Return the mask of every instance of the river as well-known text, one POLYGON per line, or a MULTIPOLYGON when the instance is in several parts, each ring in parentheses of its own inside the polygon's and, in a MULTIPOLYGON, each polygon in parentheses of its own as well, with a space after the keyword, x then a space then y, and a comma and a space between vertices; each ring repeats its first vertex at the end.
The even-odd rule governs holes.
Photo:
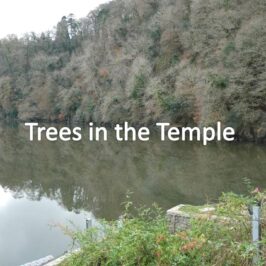
POLYGON ((81 142, 49 142, 45 140, 30 142, 27 130, 22 125, 10 126, 0 125, 0 266, 15 266, 49 255, 58 256, 71 247, 72 243, 71 239, 62 232, 61 225, 84 229, 86 217, 92 219, 95 224, 99 218, 116 219, 121 213, 123 208, 121 203, 125 202, 127 191, 132 191, 131 200, 137 204, 148 206, 155 202, 165 209, 169 208, 181 203, 201 204, 207 201, 215 201, 223 192, 233 191, 239 193, 246 193, 246 187, 243 181, 244 177, 248 178, 257 186, 266 187, 266 145, 259 145, 247 143, 212 143, 205 147, 201 143, 191 142, 161 142, 155 133, 149 142, 134 142, 119 143, 111 139, 106 142, 88 142, 85 137, 81 142))

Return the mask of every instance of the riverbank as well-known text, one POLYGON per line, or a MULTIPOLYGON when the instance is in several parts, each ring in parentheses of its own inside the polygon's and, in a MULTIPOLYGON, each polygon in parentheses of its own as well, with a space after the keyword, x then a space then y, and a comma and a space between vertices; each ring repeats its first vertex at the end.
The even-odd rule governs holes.
MULTIPOLYGON (((214 207, 208 206, 197 207, 193 206, 182 206, 182 212, 187 213, 191 218, 189 226, 176 228, 171 233, 169 230, 169 221, 158 207, 135 209, 131 203, 126 204, 126 210, 123 216, 123 227, 120 222, 103 223, 103 227, 100 230, 105 232, 105 237, 99 237, 99 229, 93 228, 85 232, 78 232, 75 237, 81 245, 81 252, 74 254, 60 264, 61 266, 88 265, 207 265, 249 265, 254 265, 252 261, 257 252, 251 237, 250 217, 247 210, 250 205, 254 203, 254 200, 265 200, 265 192, 258 192, 254 195, 250 196, 243 196, 230 193, 224 194, 219 201, 214 207)), ((258 265, 265 265, 265 207, 263 204, 262 233, 262 251, 258 265)))
MULTIPOLYGON (((30 142, 27 130, 22 127, 0 126, 0 143, 2 152, 0 162, 1 171, 0 178, 0 195, 2 204, 1 213, 2 217, 0 229, 2 243, 9 243, 1 248, 0 265, 16 265, 36 259, 49 254, 56 256, 60 255, 71 246, 71 240, 64 236, 60 230, 54 232, 49 226, 52 220, 65 225, 70 220, 80 224, 81 229, 85 227, 85 219, 82 215, 84 209, 97 219, 116 220, 123 211, 122 202, 126 201, 125 194, 126 190, 133 191, 132 200, 137 206, 144 204, 151 206, 153 202, 157 202, 165 211, 178 204, 202 205, 208 199, 215 203, 223 191, 232 191, 238 194, 246 194, 246 187, 243 181, 243 177, 249 177, 255 186, 266 187, 265 173, 266 169, 266 146, 249 143, 228 144, 224 143, 212 143, 205 148, 199 143, 183 142, 177 143, 161 142, 155 133, 150 142, 120 143, 110 140, 106 142, 88 142, 86 136, 80 143, 44 142, 30 142), (9 251, 10 245, 18 256, 10 256, 9 251), (26 233, 28 242, 24 243, 26 233), (38 244, 41 237, 42 245, 38 244), (16 221, 19 220, 19 229, 16 221)), ((91 217, 89 213, 86 217, 91 217)))

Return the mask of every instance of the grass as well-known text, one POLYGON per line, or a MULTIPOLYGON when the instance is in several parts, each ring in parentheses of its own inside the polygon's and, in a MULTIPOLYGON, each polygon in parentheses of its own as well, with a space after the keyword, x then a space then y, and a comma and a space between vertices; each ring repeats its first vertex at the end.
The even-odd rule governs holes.
POLYGON ((180 208, 180 211, 190 214, 196 214, 204 212, 204 209, 209 209, 213 210, 211 209, 215 206, 213 205, 208 205, 200 206, 184 205, 184 206, 180 208))
MULTIPOLYGON (((251 239, 250 218, 246 211, 248 206, 256 200, 260 200, 265 199, 266 193, 258 191, 250 196, 243 196, 232 193, 223 194, 211 215, 220 215, 228 217, 228 219, 212 219, 210 215, 205 215, 192 219, 189 229, 171 234, 168 229, 168 222, 163 211, 155 205, 151 208, 145 208, 137 209, 130 203, 126 204, 126 209, 121 221, 107 222, 103 222, 101 228, 93 228, 84 232, 78 232, 74 234, 74 238, 81 246, 81 251, 73 255, 61 264, 61 266, 94 266, 108 265, 112 266, 155 265, 178 265, 182 266, 205 265, 252 265, 252 259, 256 251, 251 239)), ((262 227, 262 245, 266 245, 265 230, 265 223, 262 227)), ((195 212, 200 211, 199 207, 187 206, 188 210, 195 212)), ((261 260, 256 265, 265 265, 265 257, 261 256, 261 260)))

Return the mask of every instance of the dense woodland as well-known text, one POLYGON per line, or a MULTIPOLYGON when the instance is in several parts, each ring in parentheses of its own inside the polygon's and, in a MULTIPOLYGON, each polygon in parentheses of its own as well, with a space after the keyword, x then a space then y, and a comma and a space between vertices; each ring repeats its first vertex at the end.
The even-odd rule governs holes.
POLYGON ((98 8, 81 19, 76 19, 73 14, 63 17, 54 30, 40 34, 28 33, 22 38, 11 35, 0 41, 0 115, 3 120, 16 119, 20 121, 62 121, 83 122, 92 121, 105 124, 110 124, 128 121, 136 125, 151 125, 155 122, 166 121, 182 126, 187 125, 214 125, 218 120, 227 126, 233 126, 241 138, 247 140, 266 140, 266 0, 115 0, 98 8))

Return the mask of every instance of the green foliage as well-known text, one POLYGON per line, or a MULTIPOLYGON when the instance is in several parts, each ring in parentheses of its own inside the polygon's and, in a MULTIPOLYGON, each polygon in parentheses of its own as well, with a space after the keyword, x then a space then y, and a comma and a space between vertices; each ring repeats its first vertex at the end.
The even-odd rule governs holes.
POLYGON ((64 114, 69 117, 72 117, 78 109, 81 103, 81 93, 79 89, 75 88, 71 90, 70 89, 67 93, 66 92, 64 97, 65 97, 63 105, 61 108, 64 114))
POLYGON ((88 101, 88 111, 90 115, 92 115, 95 108, 95 105, 91 99, 88 101))
POLYGON ((161 32, 161 28, 158 26, 157 26, 149 32, 149 36, 152 40, 152 46, 151 44, 148 48, 148 54, 151 59, 155 58, 155 57, 159 56, 160 52, 160 46, 161 32))
POLYGON ((171 59, 171 65, 175 65, 179 62, 180 58, 179 60, 179 55, 178 54, 174 54, 171 59))
MULTIPOLYGON (((93 95, 95 106, 93 116, 99 124, 104 117, 110 125, 119 121, 109 121, 118 117, 122 120, 130 119, 133 124, 153 123, 164 116, 166 110, 176 121, 176 113, 180 113, 178 119, 187 124, 194 121, 201 124, 215 124, 219 118, 226 126, 235 124, 240 139, 266 141, 266 129, 265 122, 266 104, 265 81, 266 41, 265 0, 254 0, 240 1, 234 0, 200 1, 194 2, 190 0, 165 1, 153 0, 139 1, 115 1, 102 5, 84 18, 78 20, 71 14, 62 18, 53 31, 38 34, 30 33, 21 38, 12 35, 0 40, 0 82, 8 77, 11 81, 12 90, 2 89, 0 99, 0 117, 8 114, 17 115, 20 120, 30 119, 56 120, 59 112, 68 112, 71 101, 68 92, 79 87, 82 100, 93 91, 97 91, 97 97, 93 95), (147 91, 147 101, 141 110, 132 99, 141 99, 144 93, 144 86, 137 83, 149 83, 166 93, 159 101, 162 108, 156 109, 158 97, 150 97, 153 91, 147 91), (130 73, 134 73, 139 63, 149 70, 145 82, 136 80, 135 85, 131 82, 130 73), (122 99, 120 103, 106 108, 113 94, 122 99), (169 82, 164 82, 164 78, 170 74, 176 77, 177 81, 173 87, 169 82), (99 68, 108 68, 108 75, 104 76, 97 75, 99 68), (129 118, 127 112, 121 112, 120 108, 124 110, 131 110, 133 115, 129 118), (49 95, 53 89, 53 96, 46 100, 44 95, 49 95), (128 90, 132 92, 131 97, 126 98, 128 90), (176 95, 190 95, 178 99, 176 95), (207 73, 216 73, 210 77, 207 73), (197 120, 193 119, 193 111, 197 120)), ((70 108, 74 112, 82 112, 88 118, 92 113, 82 101, 77 101, 81 106, 70 108)), ((73 118, 81 115, 72 114, 73 118)))
POLYGON ((129 23, 132 19, 133 18, 129 15, 131 14, 125 14, 121 19, 122 23, 124 24, 129 23))
POLYGON ((144 89, 147 83, 147 77, 143 74, 142 73, 140 74, 135 76, 133 91, 132 92, 131 97, 136 100, 137 99, 139 99, 142 93, 142 89, 144 89))
POLYGON ((69 52, 70 54, 74 51, 79 47, 80 47, 83 36, 81 29, 81 23, 77 20, 75 19, 73 13, 66 17, 65 18, 65 15, 57 25, 55 37, 55 42, 56 50, 59 52, 69 52))
POLYGON ((223 0, 223 6, 226 10, 230 8, 232 0, 223 0))
POLYGON ((12 119, 17 119, 18 111, 16 107, 14 106, 12 106, 11 109, 8 110, 4 113, 5 119, 10 120, 10 119, 14 120, 12 119))
POLYGON ((156 58, 155 63, 154 69, 155 73, 159 73, 164 71, 171 67, 179 62, 179 55, 177 54, 163 54, 165 55, 161 55, 156 58))
POLYGON ((235 64, 236 63, 234 57, 236 54, 236 49, 235 42, 231 41, 229 41, 225 46, 223 50, 222 61, 225 68, 230 68, 235 70, 236 67, 235 64))
POLYGON ((159 103, 164 110, 171 113, 171 114, 175 114, 179 116, 183 116, 185 113, 189 113, 189 109, 191 109, 191 104, 189 100, 184 96, 181 96, 177 98, 165 94, 159 91, 157 94, 157 98, 158 96, 159 103))
POLYGON ((150 36, 154 43, 155 42, 159 42, 161 38, 161 28, 158 26, 156 26, 155 29, 154 29, 150 32, 150 36))
POLYGON ((105 23, 107 18, 108 18, 109 10, 107 7, 102 7, 104 8, 99 9, 96 17, 96 20, 98 24, 103 24, 105 23))
POLYGON ((156 58, 158 55, 159 57, 160 51, 160 47, 158 45, 154 44, 152 44, 152 45, 148 47, 148 52, 147 50, 148 55, 151 59, 156 58))
POLYGON ((235 43, 231 41, 232 42, 228 42, 223 51, 226 56, 230 55, 230 53, 236 50, 235 43))
POLYGON ((254 199, 246 196, 238 195, 237 195, 233 193, 223 193, 217 206, 217 213, 221 215, 230 217, 234 217, 234 218, 239 216, 242 217, 244 212, 245 208, 253 203, 254 203, 254 199))
POLYGON ((154 13, 158 11, 159 5, 159 1, 157 0, 153 0, 155 1, 150 1, 150 6, 151 6, 154 13))
POLYGON ((168 112, 172 121, 180 123, 180 124, 193 123, 194 109, 194 105, 192 100, 190 96, 182 95, 178 97, 172 97, 172 96, 165 93, 159 92, 157 93, 157 97, 160 105, 163 109, 164 111, 168 112))
POLYGON ((215 74, 216 75, 210 75, 209 80, 210 78, 211 85, 216 88, 223 89, 227 88, 229 84, 229 78, 227 76, 223 76, 215 74))
POLYGON ((117 29, 116 32, 118 35, 118 37, 124 40, 126 40, 128 33, 128 29, 125 27, 121 27, 117 29))
MULTIPOLYGON (((114 266, 123 265, 178 265, 183 266, 192 265, 204 265, 208 266, 215 265, 252 265, 252 259, 255 253, 255 248, 250 239, 250 227, 249 216, 245 211, 254 198, 253 196, 247 197, 241 196, 231 193, 223 194, 217 205, 217 209, 211 216, 208 214, 199 214, 192 221, 189 229, 183 231, 179 231, 174 234, 169 234, 168 223, 163 212, 155 205, 151 208, 135 208, 131 202, 127 203, 125 213, 119 221, 113 222, 103 222, 99 228, 93 228, 85 232, 79 232, 75 234, 75 240, 78 240, 81 246, 81 251, 71 256, 68 260, 63 262, 61 266, 79 266, 110 265, 114 266)), ((266 259, 262 257, 258 265, 264 265, 266 259)), ((264 234, 262 242, 266 240, 264 234)))

